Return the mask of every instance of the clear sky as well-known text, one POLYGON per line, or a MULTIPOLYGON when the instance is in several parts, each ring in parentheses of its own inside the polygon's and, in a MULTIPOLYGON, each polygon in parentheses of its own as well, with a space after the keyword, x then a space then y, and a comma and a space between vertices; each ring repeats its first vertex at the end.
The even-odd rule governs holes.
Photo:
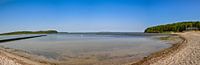
POLYGON ((27 30, 41 30, 54 29, 59 31, 70 32, 103 32, 101 31, 108 32, 143 32, 145 28, 146 28, 153 25, 170 23, 182 21, 188 21, 192 20, 193 21, 200 20, 200 0, 0 0, 0 32, 20 31, 27 30))

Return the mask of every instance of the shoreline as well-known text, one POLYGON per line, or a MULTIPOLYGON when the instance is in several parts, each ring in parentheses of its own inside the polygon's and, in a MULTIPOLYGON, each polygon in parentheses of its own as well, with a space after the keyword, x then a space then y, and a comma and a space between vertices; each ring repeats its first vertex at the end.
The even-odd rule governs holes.
POLYGON ((174 52, 179 50, 181 46, 184 46, 182 44, 188 41, 183 37, 181 35, 177 34, 177 37, 178 35, 180 39, 181 39, 183 40, 175 43, 170 44, 172 45, 172 46, 168 48, 162 50, 152 53, 146 57, 145 57, 141 60, 137 61, 139 62, 132 63, 129 65, 149 65, 154 62, 155 62, 160 59, 167 56, 168 55, 174 52), (149 61, 150 60, 152 61, 149 61))
POLYGON ((200 52, 198 49, 199 47, 200 49, 200 44, 198 40, 199 37, 200 39, 200 33, 198 32, 185 32, 183 33, 174 33, 180 36, 183 40, 184 41, 174 44, 173 45, 173 46, 163 50, 153 53, 139 61, 131 64, 129 65, 199 65, 200 60, 197 59, 200 59, 200 55, 198 55, 200 52), (190 52, 192 53, 189 53, 190 52), (194 58, 196 59, 193 59, 194 58))
MULTIPOLYGON (((166 58, 173 54, 176 54, 188 45, 185 44, 188 44, 188 39, 186 39, 184 35, 193 33, 195 32, 187 32, 185 33, 177 33, 177 35, 183 40, 181 41, 180 41, 177 43, 172 44, 172 46, 163 50, 155 52, 151 54, 146 57, 145 56, 142 60, 136 61, 133 62, 135 63, 129 63, 126 65, 159 65, 155 63, 157 63, 157 62, 166 58)), ((11 51, 10 52, 3 48, 0 48, 0 60, 0 65, 58 65, 54 63, 45 62, 41 62, 36 60, 30 59, 32 58, 27 58, 16 54, 11 51), (1 60, 3 58, 5 59, 1 60), (3 62, 4 64, 1 63, 3 62)), ((166 64, 162 64, 160 65, 164 65, 166 64)), ((176 65, 178 64, 174 64, 172 65, 176 65)), ((197 33, 196 31, 195 33, 197 33)))

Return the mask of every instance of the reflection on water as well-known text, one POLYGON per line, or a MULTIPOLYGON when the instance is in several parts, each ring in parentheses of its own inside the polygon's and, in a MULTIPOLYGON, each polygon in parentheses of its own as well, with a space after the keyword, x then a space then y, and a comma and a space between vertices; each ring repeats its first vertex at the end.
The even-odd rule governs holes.
POLYGON ((93 64, 92 65, 98 64, 96 65, 103 63, 117 63, 119 64, 124 63, 131 62, 130 59, 134 59, 134 58, 149 54, 149 53, 157 51, 161 49, 169 47, 171 45, 165 44, 167 42, 163 42, 149 37, 141 36, 134 36, 114 35, 104 35, 76 34, 50 34, 50 35, 43 37, 30 39, 22 40, 18 41, 8 42, 1 44, 0 45, 7 47, 21 50, 29 52, 35 54, 43 56, 49 58, 51 58, 62 61, 65 61, 64 64, 75 65, 93 64), (120 61, 122 62, 117 62, 120 61))

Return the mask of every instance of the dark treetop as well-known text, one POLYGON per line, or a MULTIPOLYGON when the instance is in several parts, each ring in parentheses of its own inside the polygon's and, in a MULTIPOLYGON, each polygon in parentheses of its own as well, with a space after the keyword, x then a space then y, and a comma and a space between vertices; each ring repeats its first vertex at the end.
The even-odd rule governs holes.
POLYGON ((156 26, 150 27, 144 30, 146 31, 143 32, 150 33, 159 33, 174 32, 182 32, 190 29, 191 30, 199 30, 200 28, 200 21, 188 21, 186 22, 181 22, 169 24, 162 25, 158 25, 156 26))

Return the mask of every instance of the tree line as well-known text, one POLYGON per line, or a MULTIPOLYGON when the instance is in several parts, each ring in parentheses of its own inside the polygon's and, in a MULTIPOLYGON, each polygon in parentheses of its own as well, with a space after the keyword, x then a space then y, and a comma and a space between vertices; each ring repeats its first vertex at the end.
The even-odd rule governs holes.
POLYGON ((182 32, 187 30, 187 28, 195 28, 200 29, 200 21, 188 21, 186 22, 181 22, 169 24, 163 25, 153 26, 146 29, 145 30, 144 32, 151 33, 157 33, 170 32, 182 32))

